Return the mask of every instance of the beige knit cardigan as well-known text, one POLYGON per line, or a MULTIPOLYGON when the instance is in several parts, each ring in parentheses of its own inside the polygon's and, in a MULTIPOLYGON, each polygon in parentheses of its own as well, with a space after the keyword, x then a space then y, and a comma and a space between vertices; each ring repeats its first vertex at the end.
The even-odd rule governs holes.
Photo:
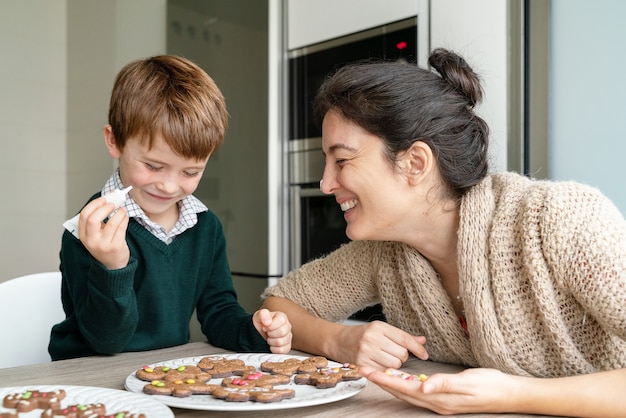
POLYGON ((264 296, 281 296, 296 302, 315 315, 333 321, 343 320, 361 308, 380 302, 388 322, 410 333, 427 337, 426 347, 432 360, 465 365, 496 368, 508 373, 546 377, 579 374, 626 367, 626 222, 616 207, 596 189, 572 182, 534 181, 513 173, 490 175, 466 195, 461 203, 458 237, 458 264, 461 296, 464 304, 470 339, 465 335, 449 299, 429 262, 414 249, 399 242, 354 241, 325 257, 311 262, 296 270, 265 291, 264 296))

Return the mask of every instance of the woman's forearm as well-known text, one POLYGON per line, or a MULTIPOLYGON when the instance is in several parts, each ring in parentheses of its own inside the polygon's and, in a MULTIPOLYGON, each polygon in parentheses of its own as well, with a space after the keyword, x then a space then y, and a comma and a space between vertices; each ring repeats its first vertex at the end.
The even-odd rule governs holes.
POLYGON ((548 379, 526 378, 520 377, 520 389, 519 396, 512 396, 516 401, 513 412, 580 417, 626 417, 626 369, 619 369, 610 371, 568 377, 548 379))
POLYGON ((284 298, 278 297, 268 297, 264 302, 262 307, 274 311, 282 311, 287 315, 291 323, 293 336, 292 343, 292 348, 298 350, 304 351, 311 354, 320 355, 332 358, 336 358, 335 345, 336 337, 344 325, 335 323, 316 317, 300 306, 293 302, 284 298))

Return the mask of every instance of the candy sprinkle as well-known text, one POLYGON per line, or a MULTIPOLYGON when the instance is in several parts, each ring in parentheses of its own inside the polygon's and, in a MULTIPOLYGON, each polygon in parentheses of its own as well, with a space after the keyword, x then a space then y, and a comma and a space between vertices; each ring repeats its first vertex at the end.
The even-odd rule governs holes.
POLYGON ((389 368, 385 370, 385 374, 401 378, 405 380, 419 380, 423 383, 428 377, 428 376, 424 374, 415 375, 401 371, 396 369, 389 368))

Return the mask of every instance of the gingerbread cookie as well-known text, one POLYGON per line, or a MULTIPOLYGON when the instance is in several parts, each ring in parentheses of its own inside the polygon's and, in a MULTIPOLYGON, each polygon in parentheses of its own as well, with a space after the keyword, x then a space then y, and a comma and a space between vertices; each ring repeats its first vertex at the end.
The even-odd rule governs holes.
POLYGON ((20 393, 6 395, 3 401, 3 407, 15 409, 18 413, 23 412, 29 412, 35 409, 60 408, 60 401, 66 397, 66 392, 61 389, 56 391, 42 392, 37 390, 27 391, 20 393))
POLYGON ((169 381, 161 380, 154 380, 149 384, 144 386, 143 392, 150 395, 161 395, 179 397, 188 397, 194 394, 211 394, 215 389, 220 387, 219 385, 204 383, 206 382, 197 382, 191 378, 186 380, 169 381))
POLYGON ((271 375, 256 371, 251 373, 249 372, 244 373, 241 377, 227 377, 222 380, 222 386, 232 388, 248 388, 257 387, 272 388, 276 385, 282 385, 290 383, 291 380, 289 376, 283 375, 271 375))
POLYGON ((290 358, 283 361, 275 362, 270 361, 262 362, 260 366, 261 370, 273 374, 290 376, 296 373, 311 373, 315 372, 319 369, 327 367, 328 361, 325 357, 319 356, 315 356, 304 359, 290 358))
POLYGON ((280 389, 260 387, 245 388, 219 387, 211 394, 216 398, 231 402, 242 402, 251 401, 265 403, 278 402, 287 399, 293 398, 295 395, 295 391, 291 389, 280 389))
POLYGON ((182 365, 176 368, 172 368, 165 366, 158 366, 153 368, 149 366, 145 366, 135 372, 136 377, 141 380, 148 381, 159 380, 172 381, 192 379, 199 382, 208 382, 212 377, 212 375, 193 365, 182 365))
POLYGON ((18 414, 13 412, 0 412, 0 418, 18 418, 18 414))
POLYGON ((351 381, 361 379, 356 366, 351 364, 345 364, 340 367, 331 367, 321 368, 312 373, 303 373, 297 374, 294 378, 294 383, 299 384, 303 384, 315 386, 320 389, 331 388, 335 387, 340 381, 351 381))
POLYGON ((64 408, 49 408, 42 412, 41 418, 58 418, 62 417, 73 418, 91 418, 97 416, 103 416, 106 412, 106 408, 104 404, 100 403, 95 403, 93 404, 78 404, 70 405, 64 408))
POLYGON ((131 413, 127 411, 122 411, 104 415, 98 415, 90 416, 87 418, 145 418, 147 417, 143 414, 131 413))
POLYGON ((197 366, 203 371, 211 374, 213 378, 220 378, 234 376, 241 376, 247 372, 253 372, 257 370, 254 366, 246 365, 244 361, 240 359, 227 359, 224 357, 212 356, 202 358, 199 362, 197 366))

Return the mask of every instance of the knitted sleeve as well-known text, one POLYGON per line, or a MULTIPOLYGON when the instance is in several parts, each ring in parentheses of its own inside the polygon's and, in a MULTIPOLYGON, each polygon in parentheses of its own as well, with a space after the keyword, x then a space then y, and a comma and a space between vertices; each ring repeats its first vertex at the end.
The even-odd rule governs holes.
POLYGON ((589 315, 607 331, 626 340, 626 222, 617 208, 597 190, 590 187, 563 182, 545 200, 547 207, 542 225, 544 244, 544 253, 548 263, 554 269, 553 274, 558 284, 572 293, 585 311, 585 315, 589 315))
POLYGON ((328 320, 335 321, 346 319, 353 313, 365 307, 373 305, 379 301, 376 283, 376 266, 379 256, 376 243, 367 241, 359 241, 346 244, 334 252, 322 258, 312 261, 293 271, 279 281, 277 285, 269 288, 264 292, 263 297, 276 296, 287 298, 303 307, 314 315, 328 320))

